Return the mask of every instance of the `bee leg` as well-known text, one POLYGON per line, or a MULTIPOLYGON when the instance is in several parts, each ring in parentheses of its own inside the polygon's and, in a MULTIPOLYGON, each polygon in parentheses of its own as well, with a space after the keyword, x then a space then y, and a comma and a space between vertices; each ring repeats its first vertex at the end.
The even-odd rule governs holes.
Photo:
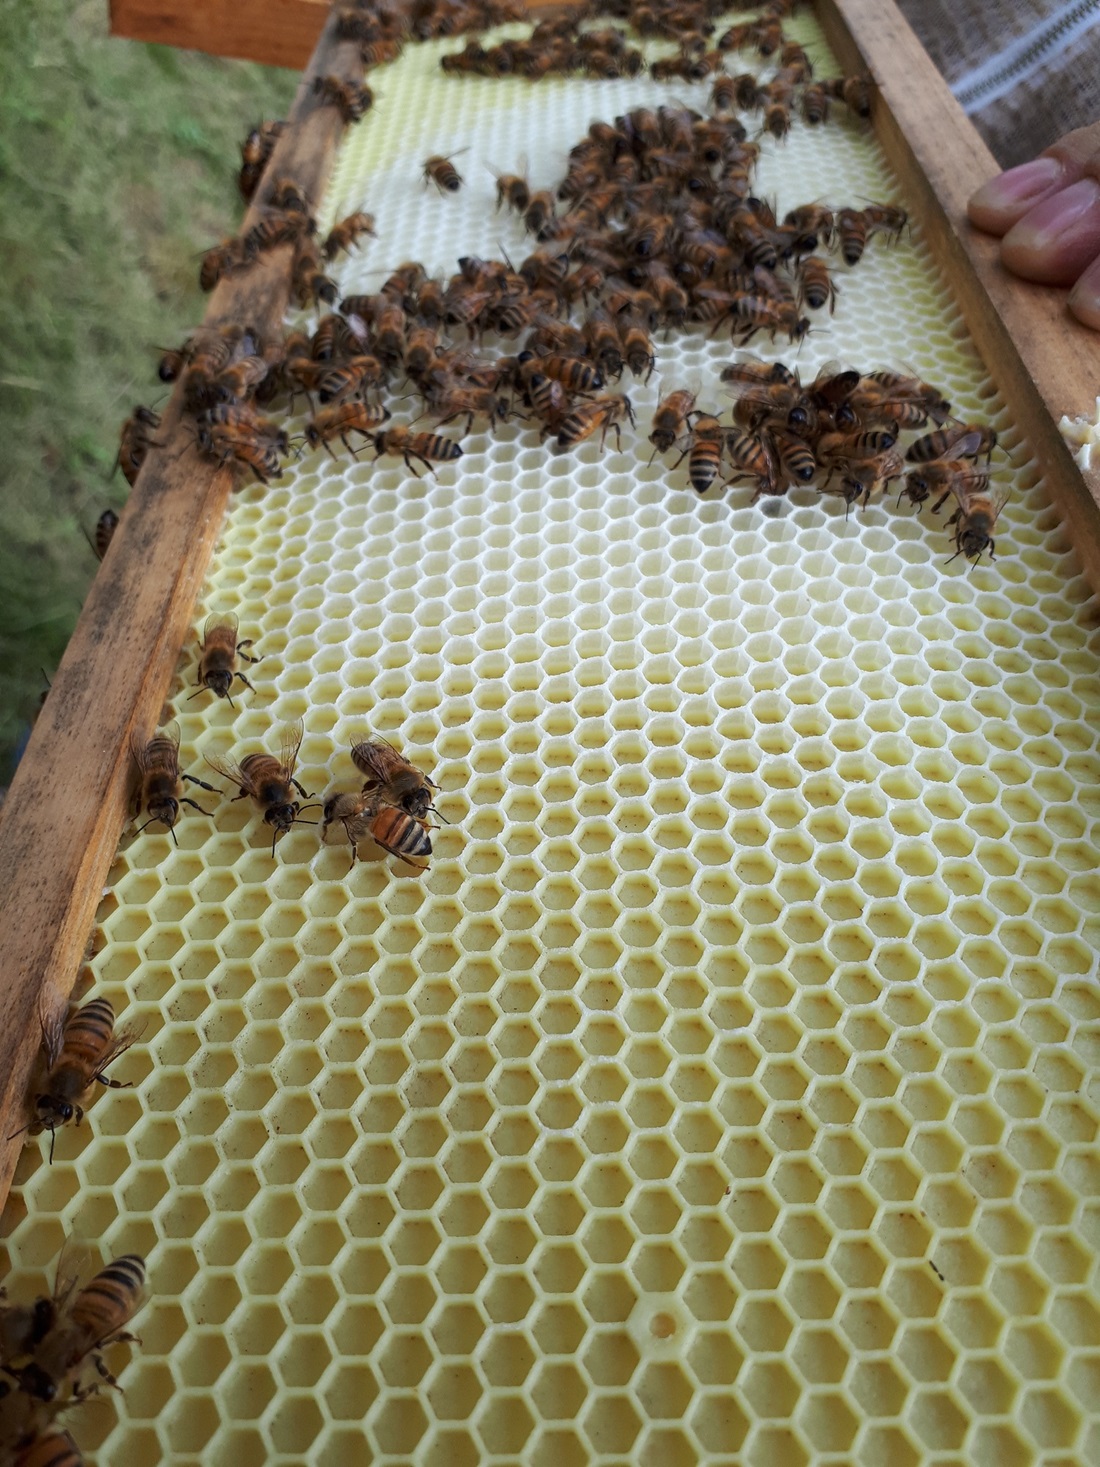
MULTIPOLYGON (((949 497, 951 492, 949 488, 944 494, 931 508, 933 513, 938 513, 940 509, 949 497)), ((954 517, 947 523, 950 524, 954 523, 954 517)))
POLYGON ((94 1077, 98 1082, 109 1088, 116 1089, 129 1088, 133 1088, 133 1082, 120 1082, 101 1073, 94 1077))
MULTIPOLYGON (((182 798, 180 803, 185 804, 208 817, 212 818, 215 812, 208 811, 203 808, 194 801, 187 798, 182 798)), ((213 787, 207 785, 203 787, 213 791, 213 787)))
POLYGON ((304 789, 300 783, 294 777, 290 780, 294 787, 303 798, 307 800, 311 797, 309 795, 304 789))
POLYGON ((237 671, 235 675, 248 688, 255 693, 256 691, 254 687, 242 672, 237 671))
POLYGON ((251 664, 257 663, 263 660, 262 656, 257 657, 246 654, 242 649, 251 647, 254 643, 254 639, 248 639, 237 644, 236 651, 243 659, 251 664))
POLYGON ((408 469, 415 477, 420 478, 422 477, 413 464, 409 456, 407 454, 402 457, 404 457, 404 461, 408 469))
POLYGON ((182 774, 182 779, 188 782, 193 783, 202 788, 208 791, 218 793, 217 789, 202 780, 188 774, 182 774))

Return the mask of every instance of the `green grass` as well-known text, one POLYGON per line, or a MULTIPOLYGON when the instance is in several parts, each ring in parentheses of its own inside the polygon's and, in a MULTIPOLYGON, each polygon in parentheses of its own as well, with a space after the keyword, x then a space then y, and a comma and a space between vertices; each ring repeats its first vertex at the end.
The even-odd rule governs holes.
POLYGON ((235 183, 239 139, 258 118, 286 115, 298 78, 293 73, 108 38, 105 0, 37 0, 33 6, 0 6, 0 439, 3 445, 0 505, 0 779, 8 780, 16 739, 36 706, 44 679, 61 657, 97 563, 84 537, 106 505, 121 506, 128 489, 120 474, 111 475, 121 423, 137 402, 153 404, 166 394, 156 374, 158 347, 178 342, 200 320, 205 301, 197 286, 198 252, 236 227, 242 209, 235 183))

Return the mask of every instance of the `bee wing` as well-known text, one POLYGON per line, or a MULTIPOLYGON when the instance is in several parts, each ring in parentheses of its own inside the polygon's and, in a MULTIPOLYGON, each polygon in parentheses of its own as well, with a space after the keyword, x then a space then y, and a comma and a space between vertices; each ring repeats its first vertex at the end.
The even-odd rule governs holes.
POLYGON ((983 436, 980 431, 975 430, 964 435, 951 445, 951 456, 963 459, 968 459, 980 452, 982 446, 983 436))
POLYGON ((281 762, 283 775, 288 780, 292 777, 295 769, 299 750, 304 737, 304 721, 300 719, 283 729, 281 740, 281 762))
POLYGON ((993 520, 995 525, 1008 500, 1010 495, 1009 490, 1005 488, 996 496, 993 520))
POLYGON ((385 784, 404 761, 389 742, 379 738, 368 738, 352 746, 351 756, 354 763, 367 777, 370 783, 385 784))
POLYGON ((149 741, 143 738, 135 732, 131 732, 130 741, 131 755, 140 776, 144 777, 148 767, 147 749, 149 741))
POLYGON ((102 1072, 116 1059, 134 1045, 144 1032, 145 1025, 129 1024, 115 1031, 111 1041, 97 1065, 97 1071, 102 1072))
POLYGON ((214 755, 204 754, 204 761, 218 773, 249 795, 254 795, 254 787, 252 782, 244 772, 236 761, 214 755))
POLYGON ((59 1058, 63 1048, 66 1019, 66 1011, 56 1012, 51 1015, 46 1013, 40 1003, 39 1018, 42 1035, 42 1045, 48 1069, 52 1069, 59 1058))
POLYGON ((211 632, 215 627, 222 626, 230 628, 235 640, 239 627, 239 620, 235 613, 220 614, 215 613, 207 617, 204 625, 203 636, 204 645, 208 640, 211 632))
POLYGON ((52 1299, 59 1313, 65 1310, 73 1294, 77 1291, 81 1274, 88 1271, 77 1256, 78 1252, 86 1251, 79 1248, 69 1238, 63 1242, 57 1261, 52 1299))

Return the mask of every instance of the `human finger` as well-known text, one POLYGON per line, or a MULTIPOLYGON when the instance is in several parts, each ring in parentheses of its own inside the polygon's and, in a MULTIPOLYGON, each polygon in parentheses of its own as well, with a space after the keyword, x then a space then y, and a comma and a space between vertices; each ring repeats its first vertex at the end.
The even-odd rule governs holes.
POLYGON ((978 189, 968 202, 968 215, 972 224, 986 232, 1002 236, 1034 206, 1085 175, 1100 179, 1100 122, 1066 133, 1041 154, 1025 163, 1005 171, 978 189))
POLYGON ((1100 252, 1100 183, 1092 178, 1082 178, 1035 204, 1003 237, 1000 256, 1006 268, 1025 279, 1051 285, 1072 286, 1100 252))
POLYGON ((1080 171, 1071 171, 1072 165, 1058 158, 1044 155, 1004 172, 981 187, 969 199, 967 212, 971 223, 985 232, 999 236, 1006 234, 1031 208, 1081 176, 1080 171))
POLYGON ((1100 330, 1100 252, 1080 276, 1068 299, 1068 307, 1072 314, 1085 325, 1095 330, 1100 330))

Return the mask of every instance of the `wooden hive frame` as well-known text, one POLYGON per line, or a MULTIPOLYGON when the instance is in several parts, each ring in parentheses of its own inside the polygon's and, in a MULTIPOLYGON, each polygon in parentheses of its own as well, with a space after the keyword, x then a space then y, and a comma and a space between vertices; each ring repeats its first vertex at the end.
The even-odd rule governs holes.
MULTIPOLYGON (((132 733, 148 736, 159 715, 228 506, 234 475, 200 459, 184 423, 178 390, 163 417, 163 446, 149 454, 93 586, 7 797, 0 823, 0 886, 7 894, 0 1044, 0 1204, 9 1188, 22 1141, 11 1136, 24 1123, 27 1086, 41 1039, 41 1019, 64 1005, 73 987, 126 814, 132 733)), ((1100 589, 1100 474, 1082 475, 1056 425, 1062 414, 1091 414, 1100 377, 1100 338, 1066 314, 1064 292, 1011 279, 999 265, 997 241, 969 229, 965 202, 976 187, 997 172, 997 164, 891 0, 816 0, 827 38, 848 73, 869 71, 878 85, 872 121, 885 153, 918 210, 925 236, 987 367, 1034 452, 1091 583, 1100 589)), ((144 0, 113 0, 114 30, 187 45, 216 28, 222 53, 294 63, 323 16, 318 0, 258 0, 193 7, 204 18, 200 30, 189 29, 144 0), (262 53, 251 42, 263 27, 268 38, 262 53)), ((336 109, 316 103, 313 78, 328 72, 354 76, 359 65, 356 45, 336 41, 332 17, 324 25, 270 169, 295 176, 313 198, 323 192, 342 127, 336 109)), ((290 246, 271 251, 248 274, 221 283, 211 297, 205 324, 246 320, 266 330, 283 320, 289 298, 290 246)))

